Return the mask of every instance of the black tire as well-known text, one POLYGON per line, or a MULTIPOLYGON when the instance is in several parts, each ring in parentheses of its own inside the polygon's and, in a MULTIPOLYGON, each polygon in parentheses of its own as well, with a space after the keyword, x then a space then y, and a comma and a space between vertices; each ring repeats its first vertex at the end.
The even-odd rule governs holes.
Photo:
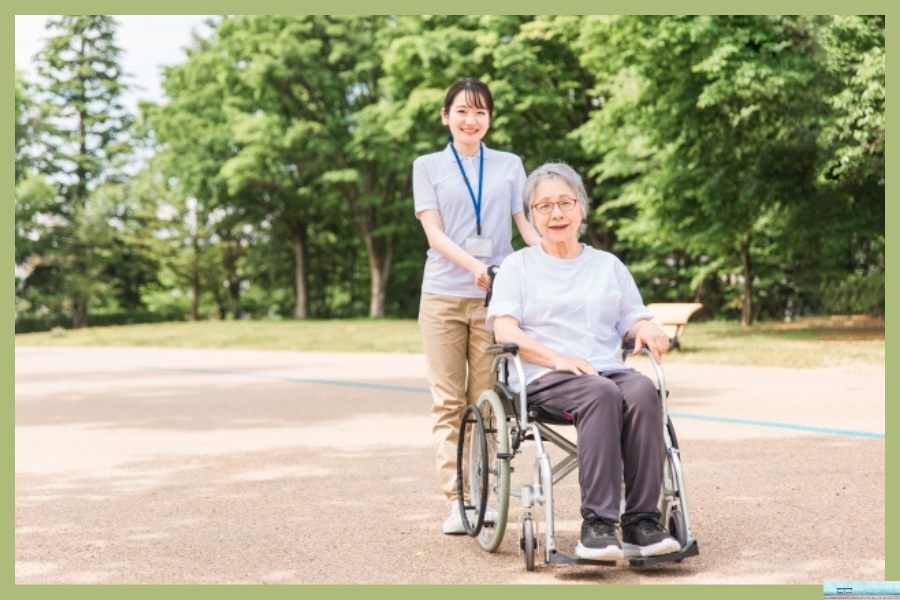
POLYGON ((488 489, 488 474, 486 432, 480 411, 475 404, 466 407, 461 421, 457 449, 457 482, 459 510, 466 534, 472 537, 478 536, 483 525, 488 495, 482 492, 488 489), (469 519, 473 514, 476 518, 474 522, 469 519))
POLYGON ((483 549, 489 552, 494 552, 500 547, 505 532, 508 514, 510 479, 510 446, 507 416, 501 400, 493 390, 482 392, 477 404, 482 417, 485 432, 487 475, 487 486, 483 488, 486 498, 484 523, 478 535, 478 540, 483 549))
POLYGON ((672 423, 671 418, 667 418, 666 426, 670 437, 673 448, 678 449, 679 447, 677 438, 674 427, 672 423))
POLYGON ((520 544, 523 552, 526 569, 528 571, 533 571, 535 565, 536 541, 534 533, 534 528, 532 518, 524 518, 522 525, 522 536, 520 540, 520 544))
POLYGON ((687 545, 688 541, 687 528, 684 515, 680 508, 676 507, 671 512, 667 526, 668 533, 678 541, 682 549, 687 545))

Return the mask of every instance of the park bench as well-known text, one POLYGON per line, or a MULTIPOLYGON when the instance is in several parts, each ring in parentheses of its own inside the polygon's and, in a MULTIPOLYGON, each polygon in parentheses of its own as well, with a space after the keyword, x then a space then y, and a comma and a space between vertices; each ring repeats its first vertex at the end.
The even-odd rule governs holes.
POLYGON ((679 339, 683 332, 684 328, 691 316, 703 306, 701 303, 652 303, 645 306, 654 316, 653 321, 669 336, 671 348, 680 348, 680 343, 679 339))

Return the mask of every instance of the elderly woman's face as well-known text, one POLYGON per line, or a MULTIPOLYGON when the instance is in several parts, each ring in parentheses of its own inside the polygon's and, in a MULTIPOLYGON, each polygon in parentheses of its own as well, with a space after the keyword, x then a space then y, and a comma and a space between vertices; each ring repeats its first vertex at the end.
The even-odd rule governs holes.
POLYGON ((534 224, 545 241, 550 243, 577 242, 579 229, 583 219, 581 208, 575 190, 561 179, 546 179, 536 186, 531 207, 534 224))

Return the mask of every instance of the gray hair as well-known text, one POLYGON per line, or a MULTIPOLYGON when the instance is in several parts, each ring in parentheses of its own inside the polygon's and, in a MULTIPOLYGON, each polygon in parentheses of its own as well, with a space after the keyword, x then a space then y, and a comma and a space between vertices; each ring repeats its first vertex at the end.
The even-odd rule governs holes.
POLYGON ((549 179, 556 179, 565 183, 575 191, 582 215, 582 222, 577 233, 580 237, 587 229, 588 197, 582 179, 574 169, 564 162, 547 162, 535 169, 527 178, 523 188, 524 211, 527 219, 534 225, 532 205, 536 188, 542 182, 549 179))

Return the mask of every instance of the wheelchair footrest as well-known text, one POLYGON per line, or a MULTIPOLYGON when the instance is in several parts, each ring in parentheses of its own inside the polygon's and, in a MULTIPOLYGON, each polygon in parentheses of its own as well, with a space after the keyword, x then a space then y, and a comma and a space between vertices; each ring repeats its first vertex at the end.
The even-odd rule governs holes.
POLYGON ((688 557, 699 555, 699 548, 696 540, 690 542, 687 546, 676 552, 662 555, 645 557, 628 557, 626 560, 630 566, 650 566, 666 562, 680 561, 688 557))
POLYGON ((699 549, 696 539, 679 551, 663 555, 644 557, 627 557, 622 561, 606 561, 583 559, 566 555, 557 551, 551 551, 549 564, 566 565, 572 565, 577 564, 584 565, 607 566, 616 566, 622 562, 626 563, 629 566, 636 567, 649 566, 666 562, 680 561, 688 557, 699 555, 699 549))
POLYGON ((584 559, 579 558, 566 555, 557 551, 552 551, 550 554, 549 564, 566 565, 580 564, 604 566, 617 566, 617 561, 604 561, 584 559))

